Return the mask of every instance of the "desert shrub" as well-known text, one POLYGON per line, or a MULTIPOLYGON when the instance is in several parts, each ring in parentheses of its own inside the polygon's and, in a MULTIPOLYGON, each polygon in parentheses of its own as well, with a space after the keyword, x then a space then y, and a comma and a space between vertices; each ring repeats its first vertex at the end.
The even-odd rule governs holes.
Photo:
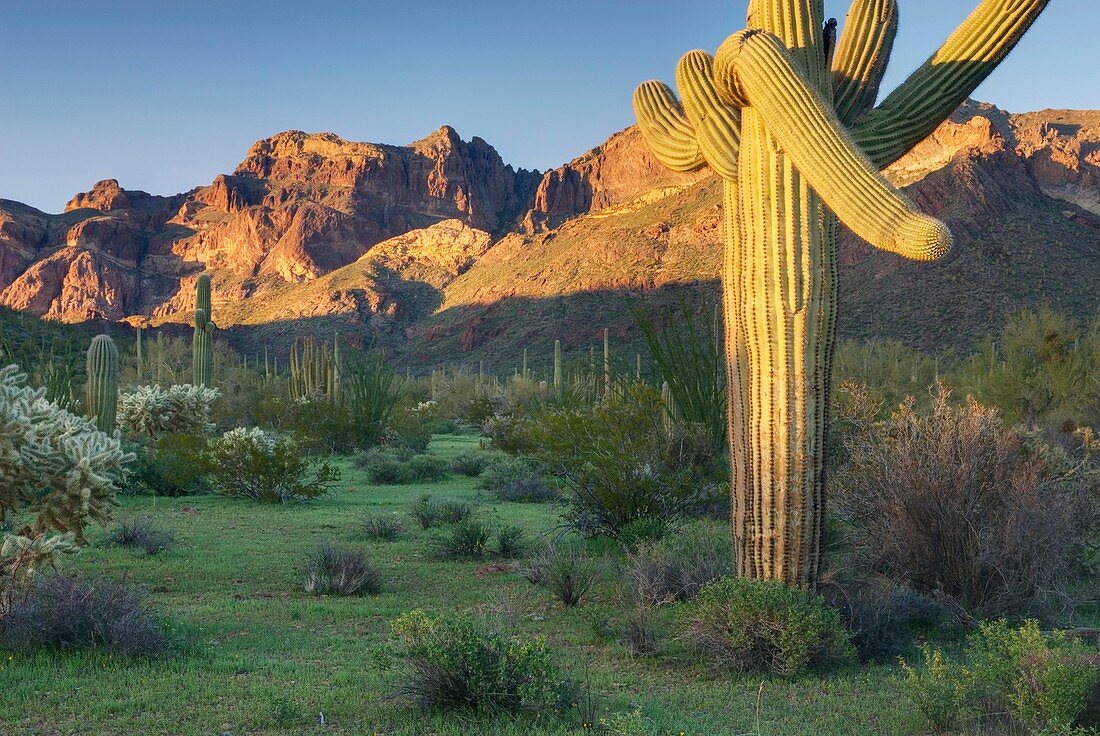
POLYGON ((466 452, 454 458, 451 463, 451 470, 456 473, 468 477, 479 477, 489 463, 489 456, 482 452, 466 452))
POLYGON ((398 692, 423 710, 503 712, 546 708, 558 705, 561 682, 547 642, 542 638, 528 638, 492 629, 482 622, 464 617, 433 617, 417 609, 401 616, 393 622, 392 629, 408 667, 398 692))
POLYGON ((342 596, 375 595, 381 591, 382 583, 381 573, 371 565, 364 550, 343 547, 326 540, 321 542, 316 549, 307 556, 304 574, 304 588, 306 592, 318 595, 338 595, 342 596))
POLYGON ((438 421, 438 412, 435 402, 429 401, 416 403, 407 397, 397 404, 390 416, 384 441, 387 446, 409 449, 416 453, 423 453, 427 449, 438 421))
POLYGON ((209 434, 214 428, 211 418, 214 404, 221 394, 218 390, 195 385, 175 385, 165 388, 154 385, 137 387, 130 391, 120 393, 118 401, 118 426, 131 435, 154 439, 165 434, 209 434))
POLYGON ((393 514, 376 513, 367 515, 361 520, 360 529, 365 537, 380 541, 393 541, 399 538, 405 531, 404 525, 400 518, 393 514))
POLYGON ((438 481, 446 477, 448 466, 444 459, 423 455, 417 455, 408 460, 404 461, 384 457, 365 465, 365 470, 372 483, 382 485, 400 485, 438 481))
POLYGON ((458 499, 444 499, 438 503, 438 511, 440 522, 448 524, 456 524, 467 520, 472 517, 474 510, 472 505, 468 502, 458 499))
POLYGON ((619 641, 635 656, 654 656, 660 653, 662 646, 662 633, 652 609, 640 606, 630 610, 623 616, 619 626, 619 641))
POLYGON ((422 494, 407 505, 406 511, 422 529, 429 529, 441 523, 439 504, 430 494, 422 494))
MULTIPOLYGON (((854 381, 864 387, 874 399, 879 408, 885 408, 887 414, 908 396, 922 394, 924 389, 936 380, 938 366, 935 358, 908 347, 896 340, 876 340, 865 342, 856 342, 849 340, 839 340, 836 347, 833 372, 837 379, 837 385, 845 381, 854 381)), ((887 416, 877 416, 881 420, 887 416)))
POLYGON ((124 486, 132 456, 124 452, 118 439, 98 431, 92 422, 63 410, 46 400, 44 390, 25 388, 23 375, 13 366, 0 368, 0 513, 31 511, 35 517, 23 536, 37 536, 54 531, 71 533, 78 542, 82 541, 85 528, 89 522, 104 523, 108 520, 115 496, 124 486))
POLYGON ((847 544, 855 549, 854 564, 870 576, 882 576, 933 598, 949 601, 966 615, 982 616, 1041 612, 1052 602, 1050 593, 1065 593, 1087 569, 1088 530, 1093 520, 1082 488, 1047 471, 1040 456, 1021 441, 1020 435, 1004 427, 995 411, 971 401, 957 409, 948 404, 949 391, 941 385, 933 394, 929 411, 920 413, 910 399, 889 420, 847 438, 849 464, 834 486, 835 507, 849 529, 847 544))
POLYGON ((886 580, 868 581, 845 580, 831 581, 821 586, 820 592, 829 604, 839 612, 861 661, 887 662, 911 649, 914 638, 921 632, 933 630, 943 634, 950 633, 954 623, 948 610, 930 598, 902 585, 886 580))
POLYGON ((58 560, 62 555, 76 553, 79 549, 70 534, 40 534, 33 537, 11 533, 3 535, 0 545, 0 620, 4 617, 14 604, 25 596, 34 580, 46 569, 53 569, 56 573, 58 560))
POLYGON ((653 389, 638 385, 626 387, 622 396, 598 404, 591 410, 546 411, 536 415, 526 433, 541 465, 559 477, 570 494, 566 519, 578 531, 589 536, 604 535, 616 538, 627 525, 640 519, 673 520, 709 506, 720 491, 725 474, 711 440, 702 427, 666 426, 660 397, 653 389))
POLYGON ((728 538, 710 533, 696 531, 688 534, 678 535, 655 542, 640 545, 636 551, 627 553, 623 565, 623 576, 630 593, 640 605, 653 606, 690 600, 707 584, 732 572, 732 554, 728 538))
POLYGON ((130 520, 121 522, 110 534, 108 538, 110 542, 116 546, 139 549, 150 555, 173 548, 175 541, 174 535, 167 531, 155 527, 149 519, 135 518, 130 520))
POLYGON ((256 501, 287 503, 315 498, 327 492, 339 477, 338 471, 326 462, 307 459, 294 444, 257 428, 234 430, 210 442, 212 470, 218 492, 228 496, 248 498, 256 501))
POLYGON ((618 543, 627 551, 634 551, 641 545, 656 542, 664 538, 671 530, 671 522, 665 519, 657 518, 644 518, 635 520, 627 524, 621 529, 617 538, 618 543))
POLYGON ((535 449, 528 433, 530 426, 529 420, 510 414, 496 415, 487 418, 481 427, 481 433, 490 440, 492 446, 510 455, 528 454, 535 449))
POLYGON ((88 648, 100 649, 115 654, 146 657, 164 654, 168 648, 167 639, 142 608, 140 598, 132 589, 119 583, 104 581, 85 581, 70 575, 39 577, 23 597, 16 601, 0 621, 0 649, 23 651, 42 649, 66 650, 88 648))
POLYGON ((209 489, 207 477, 213 470, 208 454, 208 441, 206 437, 195 434, 169 434, 159 436, 151 446, 140 444, 128 444, 127 448, 134 454, 135 460, 131 465, 131 475, 126 489, 128 493, 148 493, 159 496, 175 497, 203 493, 209 489))
POLYGON ((938 731, 946 730, 965 717, 1007 730, 1013 726, 1022 726, 1034 731, 1065 732, 1073 726, 1097 683, 1098 672, 1095 654, 1058 631, 1048 636, 1041 632, 1037 621, 1031 620, 1016 628, 1001 620, 981 623, 979 630, 969 637, 961 661, 952 659, 940 650, 926 645, 921 650, 921 661, 915 664, 903 662, 904 684, 910 697, 932 727, 938 731))
POLYGON ((597 572, 594 563, 580 551, 568 546, 558 545, 550 545, 542 550, 530 561, 518 568, 518 572, 530 583, 549 592, 567 607, 575 606, 585 597, 596 581, 597 572))
POLYGON ((684 605, 680 621, 683 638, 702 658, 718 668, 744 672, 766 673, 782 677, 793 677, 849 660, 853 651, 839 614, 826 606, 823 600, 801 590, 790 588, 778 581, 726 577, 706 585, 695 599, 684 605))
POLYGON ((475 519, 469 519, 455 523, 448 533, 439 540, 439 550, 442 557, 449 559, 482 559, 488 554, 491 531, 487 525, 475 519))
POLYGON ((493 460, 486 468, 482 474, 478 484, 479 488, 489 491, 500 500, 505 501, 538 503, 558 499, 560 494, 557 489, 549 484, 530 461, 516 458, 501 457, 493 460))
POLYGON ((504 559, 515 559, 523 556, 527 549, 526 534, 522 528, 509 525, 503 525, 496 529, 495 536, 495 547, 494 554, 498 557, 504 559))

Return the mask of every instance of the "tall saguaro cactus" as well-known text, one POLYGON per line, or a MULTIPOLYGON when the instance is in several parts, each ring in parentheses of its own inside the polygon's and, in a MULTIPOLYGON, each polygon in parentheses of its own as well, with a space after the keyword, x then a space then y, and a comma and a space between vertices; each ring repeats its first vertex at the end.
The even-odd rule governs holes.
POLYGON ((211 386, 213 371, 213 343, 212 336, 215 326, 212 320, 211 291, 210 275, 201 274, 196 283, 196 302, 193 341, 192 370, 192 384, 200 386, 211 386))
POLYGON ((952 236, 943 224, 921 213, 879 171, 905 154, 948 117, 1013 48, 1049 0, 985 0, 931 58, 873 110, 898 26, 897 0, 854 0, 839 42, 832 49, 834 21, 826 24, 822 0, 749 0, 747 28, 728 38, 714 55, 692 50, 681 59, 675 75, 682 101, 666 85, 651 80, 638 87, 633 101, 642 134, 659 161, 676 172, 711 167, 724 182, 725 242, 723 273, 734 548, 739 574, 813 588, 820 568, 824 499, 823 466, 837 298, 837 217, 875 247, 918 261, 936 260, 949 250, 952 236))
POLYGON ((118 395, 119 361, 118 351, 114 342, 109 336, 102 334, 93 338, 87 353, 87 375, 86 408, 88 418, 92 420, 101 432, 112 433, 116 427, 118 395))

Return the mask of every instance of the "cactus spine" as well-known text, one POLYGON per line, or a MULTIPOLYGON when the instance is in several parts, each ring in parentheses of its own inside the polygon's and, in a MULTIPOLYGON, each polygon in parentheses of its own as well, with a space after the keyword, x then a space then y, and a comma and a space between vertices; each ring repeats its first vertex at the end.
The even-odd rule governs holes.
POLYGON ((196 283, 196 302, 192 352, 192 384, 200 386, 210 386, 212 382, 213 366, 213 344, 212 335, 214 327, 212 316, 210 275, 201 274, 196 283))
POLYGON ((87 382, 86 401, 87 415, 101 432, 110 433, 115 431, 118 399, 119 360, 117 347, 112 339, 106 335, 98 335, 92 340, 87 353, 87 382))
POLYGON ((924 66, 872 111, 897 29, 897 0, 854 0, 835 54, 826 53, 823 0, 750 0, 747 29, 728 38, 713 57, 699 50, 684 55, 675 76, 682 101, 662 82, 645 82, 635 93, 634 104, 641 131, 656 158, 676 172, 709 167, 722 178, 725 216, 723 275, 734 550, 739 574, 815 588, 821 561, 821 532, 824 510, 823 460, 836 319, 837 217, 874 246, 917 261, 935 260, 949 250, 952 236, 941 223, 925 215, 882 177, 880 170, 905 154, 944 121, 994 69, 1048 4, 1048 0, 985 0, 924 66))

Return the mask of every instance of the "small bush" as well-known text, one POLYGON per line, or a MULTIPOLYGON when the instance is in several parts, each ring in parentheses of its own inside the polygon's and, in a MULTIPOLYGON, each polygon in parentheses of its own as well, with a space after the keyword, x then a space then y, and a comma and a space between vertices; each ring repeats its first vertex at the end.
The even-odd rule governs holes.
POLYGON ((142 608, 140 598, 133 590, 121 584, 107 581, 85 581, 70 574, 39 578, 25 595, 14 603, 0 622, 0 648, 16 651, 29 651, 39 649, 101 649, 110 653, 128 656, 152 657, 164 654, 168 649, 167 639, 142 608))
POLYGON ((360 523, 360 528, 364 536, 370 539, 389 542, 398 539, 404 532, 405 528, 400 518, 392 514, 377 513, 365 516, 360 523))
POLYGON ((632 609, 624 618, 621 625, 620 640, 634 656, 654 656, 660 653, 661 647, 661 634, 652 611, 643 607, 632 609))
POLYGON ((146 554, 153 555, 171 548, 175 542, 174 534, 157 528, 147 519, 136 518, 131 520, 120 523, 109 537, 110 542, 121 547, 135 548, 143 550, 146 554))
POLYGON ((484 558, 488 553, 491 533, 488 527, 479 521, 475 520, 464 520, 455 524, 448 534, 440 540, 440 553, 444 558, 453 559, 457 558, 476 559, 484 558))
POLYGON ((471 518, 473 514, 473 508, 470 503, 456 499, 445 499, 439 503, 438 507, 439 517, 441 522, 449 524, 456 524, 467 520, 471 518))
POLYGON ((309 461, 292 443, 256 428, 234 430, 211 442, 210 455, 218 491, 224 495, 247 498, 264 502, 287 503, 315 498, 327 492, 339 477, 339 472, 325 461, 309 461))
POLYGON ((934 630, 942 634, 949 632, 956 623, 943 606, 905 586, 885 581, 844 581, 828 583, 822 587, 821 593, 828 603, 839 612, 861 660, 873 662, 890 661, 909 650, 916 635, 921 631, 934 630))
POLYGON ((454 458, 451 463, 451 471, 467 477, 475 477, 480 476, 489 463, 489 458, 484 452, 467 452, 454 458))
POLYGON ((627 550, 635 550, 642 544, 657 542, 665 537, 670 531, 670 525, 668 521, 658 518, 645 518, 633 521, 623 526, 617 538, 620 545, 627 550))
POLYGON ((515 559, 523 556, 527 549, 526 535, 523 529, 515 526, 505 525, 496 530, 496 543, 495 554, 502 559, 515 559))
POLYGON ((394 410, 390 416, 384 443, 390 447, 406 448, 416 453, 423 453, 427 449, 438 421, 438 410, 434 401, 414 403, 406 398, 394 410))
POLYGON ((732 572, 732 555, 729 539, 704 532, 686 534, 639 546, 635 552, 628 552, 623 565, 623 574, 628 588, 637 602, 644 606, 656 606, 692 599, 708 583, 732 572))
POLYGON ((691 647, 717 667, 736 671, 765 673, 783 677, 797 677, 809 671, 849 660, 854 653, 838 613, 826 607, 822 600, 803 591, 790 588, 777 581, 727 577, 705 585, 697 598, 687 604, 681 618, 683 637, 691 647))
POLYGON ((937 649, 922 646, 922 660, 914 666, 903 661, 904 683, 910 697, 932 727, 941 732, 965 717, 1006 730, 1016 725, 1038 732, 1068 732, 1084 709, 1097 681, 1098 671, 1095 655, 1060 632, 1044 637, 1036 621, 1030 619, 1017 629, 1002 621, 982 623, 978 631, 968 639, 962 662, 953 660, 937 649))
POLYGON ((406 508, 407 512, 416 522, 423 529, 429 529, 437 525, 441 522, 440 513, 438 504, 430 494, 422 494, 408 504, 406 508))
POLYGON ((380 572, 372 566, 363 550, 342 547, 328 541, 323 541, 307 558, 305 566, 305 592, 319 595, 339 595, 343 596, 364 595, 375 595, 381 591, 382 583, 380 572))
POLYGON ((131 468, 132 473, 127 488, 130 493, 150 493, 157 496, 174 497, 203 493, 209 490, 208 476, 213 469, 208 456, 208 442, 205 436, 194 434, 169 434, 160 435, 151 446, 133 443, 127 445, 136 458, 131 468))
POLYGON ((490 492, 500 500, 505 501, 538 503, 557 499, 560 495, 556 488, 552 487, 530 462, 524 460, 504 457, 497 459, 490 463, 482 474, 479 483, 479 487, 490 492))
POLYGON ((365 465, 365 470, 371 482, 378 485, 403 485, 415 483, 432 482, 445 478, 447 474, 447 464, 443 459, 420 455, 405 461, 383 457, 365 465))
POLYGON ((570 547, 551 545, 539 553, 534 560, 519 568, 519 572, 531 583, 550 592, 568 608, 577 605, 589 591, 595 582, 596 570, 592 562, 580 552, 570 547))
POLYGON ((561 683, 547 643, 544 638, 527 638, 494 630, 476 620, 463 617, 438 618, 416 609, 394 620, 392 629, 409 668, 397 692, 423 710, 505 712, 545 708, 557 705, 561 691, 561 683))

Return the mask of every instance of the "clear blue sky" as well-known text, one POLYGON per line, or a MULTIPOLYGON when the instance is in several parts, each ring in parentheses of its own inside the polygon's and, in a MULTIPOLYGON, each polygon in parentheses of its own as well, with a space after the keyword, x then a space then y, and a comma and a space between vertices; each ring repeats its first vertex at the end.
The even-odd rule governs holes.
MULTIPOLYGON (((166 195, 210 182, 218 173, 232 171, 252 142, 285 129, 334 132, 349 139, 398 144, 414 140, 447 123, 465 138, 480 135, 496 147, 509 164, 540 169, 557 166, 631 123, 630 94, 637 83, 648 78, 670 79, 679 54, 691 48, 715 49, 725 36, 743 27, 746 0, 377 0, 290 2, 147 0, 0 0, 0 195, 57 213, 71 195, 104 178, 117 178, 124 186, 166 195)), ((1100 108, 1099 4, 1094 0, 1054 0, 1031 34, 976 95, 1013 111, 1055 107, 1100 108)), ((901 0, 902 24, 887 86, 892 86, 928 56, 978 0, 901 0)), ((848 2, 826 0, 827 11, 843 20, 848 2)))

